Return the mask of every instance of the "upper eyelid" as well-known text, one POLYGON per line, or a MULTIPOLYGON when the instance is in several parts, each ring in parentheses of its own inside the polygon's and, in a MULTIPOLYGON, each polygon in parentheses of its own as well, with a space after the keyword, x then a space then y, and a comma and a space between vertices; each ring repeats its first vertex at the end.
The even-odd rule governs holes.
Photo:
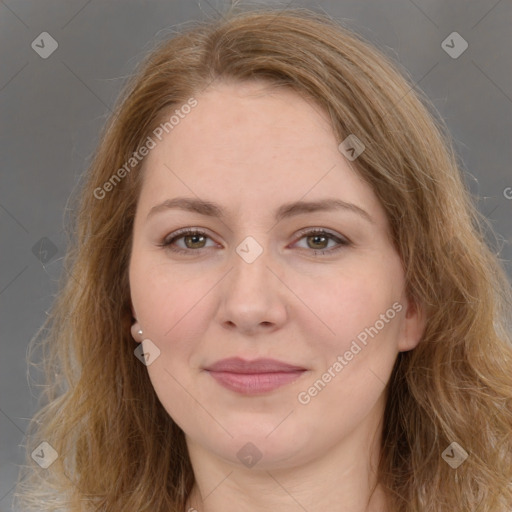
POLYGON ((193 227, 189 228, 182 228, 170 233, 163 238, 164 243, 173 239, 178 239, 182 238, 186 236, 190 236, 196 233, 203 235, 205 235, 209 238, 213 240, 216 238, 210 234, 210 232, 203 228, 198 228, 193 227))
POLYGON ((344 235, 334 232, 328 228, 314 227, 306 228, 297 231, 295 236, 297 236, 301 238, 311 233, 315 234, 316 233, 324 233, 338 239, 343 240, 349 242, 350 240, 344 235))

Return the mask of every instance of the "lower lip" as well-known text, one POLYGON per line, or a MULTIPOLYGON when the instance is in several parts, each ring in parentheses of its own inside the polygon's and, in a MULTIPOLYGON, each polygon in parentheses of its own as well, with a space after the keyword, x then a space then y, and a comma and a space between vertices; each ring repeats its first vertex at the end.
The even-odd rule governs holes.
POLYGON ((299 378, 306 370, 298 370, 300 371, 253 374, 244 374, 228 372, 222 372, 208 371, 213 378, 220 384, 226 388, 239 393, 248 395, 264 393, 272 391, 299 378))

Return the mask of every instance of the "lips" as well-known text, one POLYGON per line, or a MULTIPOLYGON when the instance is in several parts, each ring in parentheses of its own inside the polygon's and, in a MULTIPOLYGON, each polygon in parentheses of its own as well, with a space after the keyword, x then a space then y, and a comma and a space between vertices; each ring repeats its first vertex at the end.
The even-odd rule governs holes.
POLYGON ((218 361, 206 368, 207 371, 224 372, 250 374, 289 372, 305 370, 305 368, 293 365, 272 359, 260 359, 249 361, 239 358, 229 358, 218 361))
POLYGON ((239 358, 228 358, 216 362, 205 369, 217 382, 226 388, 242 394, 258 394, 270 392, 300 377, 308 369, 273 359, 260 359, 249 361, 239 358))

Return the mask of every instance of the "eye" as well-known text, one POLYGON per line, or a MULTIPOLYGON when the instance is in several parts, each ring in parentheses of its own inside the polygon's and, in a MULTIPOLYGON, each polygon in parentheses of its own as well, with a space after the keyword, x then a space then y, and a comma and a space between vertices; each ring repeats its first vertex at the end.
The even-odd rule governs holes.
POLYGON ((350 246, 351 244, 347 239, 337 236, 322 228, 309 228, 298 233, 300 236, 299 240, 306 239, 307 249, 312 249, 317 256, 317 252, 321 251, 322 255, 326 252, 330 254, 342 249, 346 246, 350 246), (329 242, 335 242, 337 246, 329 248, 328 247, 329 242))
POLYGON ((196 251, 205 248, 206 240, 210 238, 206 232, 200 230, 189 228, 185 228, 176 232, 165 238, 159 246, 170 250, 177 253, 188 254, 195 250, 196 251), (183 239, 185 246, 184 248, 174 245, 176 241, 183 239))
MULTIPOLYGON (((184 228, 173 233, 165 238, 158 246, 162 247, 176 253, 186 254, 190 255, 193 252, 199 252, 203 249, 209 248, 206 244, 207 240, 212 238, 206 232, 199 229, 189 228, 184 228), (175 244, 183 239, 184 247, 175 244)), ((298 240, 306 239, 307 246, 306 249, 311 249, 316 256, 320 251, 323 256, 326 253, 333 253, 351 244, 347 239, 337 236, 322 228, 309 228, 299 232, 300 237, 298 240), (337 246, 329 248, 328 246, 329 242, 334 242, 337 246)))

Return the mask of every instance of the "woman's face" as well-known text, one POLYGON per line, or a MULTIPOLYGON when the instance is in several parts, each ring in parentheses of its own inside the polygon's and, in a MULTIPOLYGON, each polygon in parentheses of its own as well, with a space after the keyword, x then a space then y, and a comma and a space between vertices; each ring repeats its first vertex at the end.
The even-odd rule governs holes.
POLYGON ((381 420, 385 401, 384 389, 399 351, 412 350, 423 333, 419 314, 406 299, 401 261, 390 240, 387 218, 374 193, 358 176, 340 150, 325 113, 290 90, 272 90, 261 84, 223 84, 196 97, 198 104, 175 125, 149 153, 144 165, 144 180, 136 214, 129 274, 134 316, 143 331, 144 351, 159 354, 147 367, 152 384, 164 408, 185 433, 189 446, 247 468, 256 462, 260 468, 290 467, 328 454, 363 432, 369 435, 381 420), (228 358, 239 358, 243 364, 216 366, 212 365, 228 358), (264 357, 284 364, 247 364, 264 357), (334 200, 356 206, 326 208, 334 200), (202 232, 194 235, 179 233, 183 228, 202 232), (183 198, 174 208, 168 202, 183 198))

